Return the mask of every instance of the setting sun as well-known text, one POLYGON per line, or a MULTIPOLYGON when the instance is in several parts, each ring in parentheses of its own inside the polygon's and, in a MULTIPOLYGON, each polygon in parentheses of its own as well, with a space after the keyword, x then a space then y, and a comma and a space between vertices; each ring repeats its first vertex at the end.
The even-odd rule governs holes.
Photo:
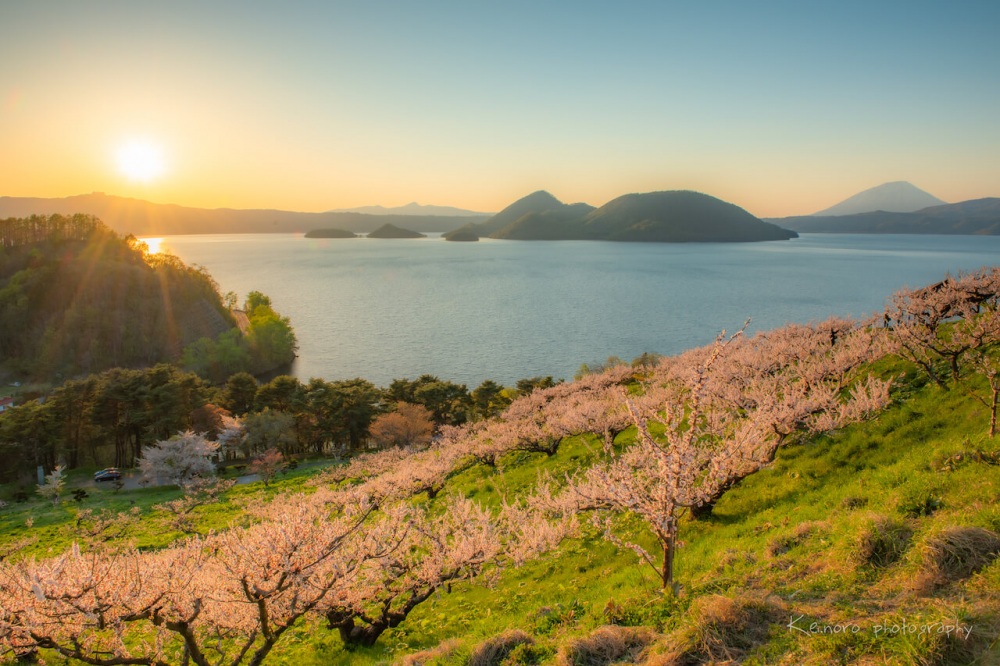
POLYGON ((135 140, 122 145, 117 154, 117 162, 120 172, 131 180, 149 182, 158 178, 165 172, 165 163, 162 149, 156 144, 143 140, 135 140))

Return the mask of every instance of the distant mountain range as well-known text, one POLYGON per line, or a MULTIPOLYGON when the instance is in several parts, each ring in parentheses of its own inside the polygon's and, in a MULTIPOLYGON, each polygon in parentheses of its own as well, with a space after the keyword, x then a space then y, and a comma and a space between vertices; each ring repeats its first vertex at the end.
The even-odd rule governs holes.
POLYGON ((543 190, 518 200, 495 215, 455 215, 456 208, 410 204, 396 209, 367 206, 367 210, 406 211, 387 214, 340 211, 317 213, 252 209, 206 209, 164 204, 98 193, 60 198, 0 197, 0 218, 40 215, 85 213, 95 215, 119 233, 152 236, 180 234, 298 232, 323 229, 338 229, 367 234, 387 224, 423 233, 441 232, 451 240, 472 240, 483 237, 529 240, 578 240, 591 239, 670 242, 775 240, 794 237, 794 233, 883 233, 1000 235, 1000 198, 986 198, 951 204, 936 204, 911 211, 885 210, 916 205, 921 200, 941 201, 906 182, 888 183, 855 195, 820 214, 760 220, 735 205, 698 192, 678 191, 623 195, 599 208, 583 203, 565 204, 543 190), (880 209, 847 214, 828 214, 833 212, 881 205, 880 209), (414 215, 415 211, 427 212, 433 210, 442 214, 414 215))
POLYGON ((858 193, 831 207, 813 214, 818 217, 841 216, 878 211, 893 212, 913 212, 933 206, 945 205, 946 202, 905 181, 896 181, 883 184, 858 193))
POLYGON ((60 198, 0 197, 0 218, 40 215, 85 213, 95 215, 118 233, 146 236, 181 234, 298 232, 322 228, 339 228, 358 233, 368 233, 387 223, 392 223, 422 232, 445 232, 469 223, 479 222, 488 219, 488 215, 457 216, 453 215, 375 215, 352 212, 336 212, 314 213, 273 210, 233 209, 206 209, 164 204, 98 193, 60 198))
POLYGON ((1000 198, 984 198, 951 204, 932 206, 913 212, 896 212, 878 211, 836 216, 805 216, 770 219, 771 222, 802 233, 868 233, 889 234, 1000 235, 1000 198))
POLYGON ((484 222, 470 225, 446 234, 445 238, 469 240, 472 235, 515 240, 601 240, 645 242, 741 242, 790 239, 798 234, 760 220, 739 207, 704 194, 688 191, 671 191, 623 195, 597 209, 585 203, 564 204, 546 191, 538 191, 517 201, 484 222))
POLYGON ((359 213, 371 215, 429 216, 444 217, 488 217, 494 214, 473 211, 447 206, 424 205, 414 202, 402 206, 389 208, 378 205, 333 210, 328 212, 337 213, 359 213))

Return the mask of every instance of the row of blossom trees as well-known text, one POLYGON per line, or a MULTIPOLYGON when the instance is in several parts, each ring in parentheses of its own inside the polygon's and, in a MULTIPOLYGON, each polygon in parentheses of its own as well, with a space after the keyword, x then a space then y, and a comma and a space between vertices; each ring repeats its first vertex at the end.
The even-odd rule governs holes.
POLYGON ((442 507, 420 508, 403 501, 379 507, 358 494, 323 490, 309 495, 289 496, 252 509, 254 524, 189 538, 156 552, 142 552, 127 544, 76 545, 56 558, 0 562, 0 646, 22 656, 43 648, 88 664, 261 664, 288 629, 308 614, 328 623, 348 644, 373 644, 386 629, 399 625, 414 608, 448 582, 479 576, 486 568, 517 564, 558 543, 566 535, 567 520, 562 529, 516 505, 495 514, 463 498, 449 498, 442 507))

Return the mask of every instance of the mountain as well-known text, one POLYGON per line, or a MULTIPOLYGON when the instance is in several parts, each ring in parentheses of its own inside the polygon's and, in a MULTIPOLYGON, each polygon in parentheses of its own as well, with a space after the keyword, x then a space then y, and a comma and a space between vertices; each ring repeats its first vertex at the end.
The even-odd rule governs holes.
POLYGON ((519 200, 482 224, 469 227, 470 231, 493 238, 517 240, 603 240, 647 242, 735 242, 789 239, 795 237, 795 233, 762 221, 737 206, 701 193, 686 191, 671 191, 624 195, 596 209, 586 204, 563 204, 547 192, 539 191, 519 200))
POLYGON ((455 229, 465 224, 484 221, 488 216, 376 215, 347 212, 314 213, 259 209, 205 209, 153 203, 147 201, 98 193, 60 198, 0 197, 0 218, 58 214, 69 215, 81 213, 97 216, 116 232, 141 236, 169 235, 176 234, 302 232, 312 229, 339 228, 358 233, 368 233, 386 223, 394 223, 424 232, 443 232, 455 229))
POLYGON ((493 214, 473 211, 447 206, 423 205, 416 202, 412 202, 403 206, 389 208, 378 205, 333 210, 328 212, 339 213, 359 213, 371 215, 429 216, 446 217, 467 217, 472 216, 487 217, 493 214))
POLYGON ((406 239, 425 238, 426 235, 412 230, 401 228, 392 224, 387 223, 368 234, 367 238, 388 239, 406 239))
POLYGON ((804 233, 867 233, 890 234, 895 233, 918 234, 973 235, 1000 235, 1000 198, 984 198, 952 204, 930 207, 914 212, 890 212, 880 211, 838 216, 806 216, 772 219, 768 221, 804 233))
POLYGON ((564 204, 546 191, 539 190, 518 200, 484 222, 463 228, 466 231, 471 231, 480 236, 488 236, 496 238, 508 238, 500 232, 512 226, 517 225, 525 216, 553 215, 561 219, 578 219, 595 209, 586 203, 564 204))
POLYGON ((883 184, 861 192, 831 207, 813 214, 815 216, 841 216, 878 211, 895 212, 914 212, 928 207, 946 204, 947 203, 905 181, 897 181, 883 184))

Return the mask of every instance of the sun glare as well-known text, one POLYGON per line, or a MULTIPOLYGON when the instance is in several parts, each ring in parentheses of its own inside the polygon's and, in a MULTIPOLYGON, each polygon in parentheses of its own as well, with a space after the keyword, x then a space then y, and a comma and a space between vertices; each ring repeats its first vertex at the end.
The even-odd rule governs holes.
POLYGON ((136 140, 125 144, 120 148, 117 155, 118 167, 122 174, 131 180, 146 182, 154 181, 165 172, 165 162, 161 148, 153 143, 143 140, 136 140))
POLYGON ((141 238, 139 239, 147 245, 149 254, 156 254, 161 252, 161 248, 163 240, 163 237, 151 238, 141 238))

